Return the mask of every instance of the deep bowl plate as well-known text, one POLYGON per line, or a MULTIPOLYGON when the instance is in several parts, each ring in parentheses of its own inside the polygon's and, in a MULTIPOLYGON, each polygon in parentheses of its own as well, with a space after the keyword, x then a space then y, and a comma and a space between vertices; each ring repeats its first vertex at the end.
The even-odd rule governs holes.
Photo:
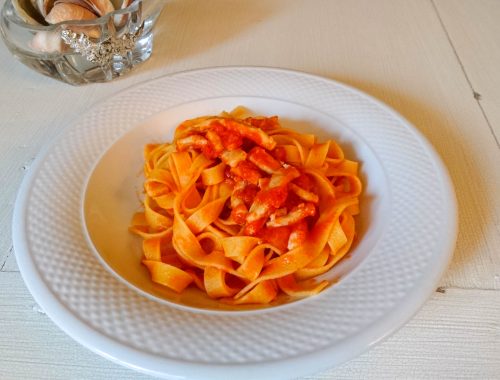
POLYGON ((130 88, 87 112, 38 158, 23 182, 17 198, 13 223, 13 238, 16 257, 24 280, 36 300, 57 325, 82 344, 103 356, 138 370, 166 378, 218 379, 236 377, 240 379, 286 379, 308 374, 335 366, 359 354, 400 327, 419 309, 434 290, 451 257, 457 233, 456 202, 450 179, 442 163, 430 145, 411 125, 389 108, 361 92, 333 81, 303 73, 269 68, 235 67, 192 71, 164 77, 130 88), (206 113, 217 113, 242 103, 256 113, 277 114, 300 129, 309 128, 320 137, 336 139, 350 156, 361 161, 365 190, 362 201, 361 238, 351 257, 336 268, 341 281, 318 296, 303 301, 256 311, 217 311, 213 304, 200 304, 194 299, 175 299, 142 286, 146 275, 137 262, 137 253, 123 231, 139 202, 134 193, 140 183, 139 157, 143 144, 153 139, 166 140, 179 120, 206 113), (125 266, 115 265, 117 246, 124 248, 125 266), (108 243, 95 229, 110 222, 108 243), (110 202, 116 215, 106 211, 106 200, 110 202), (85 224, 82 218, 82 204, 85 204, 85 224), (194 314, 192 309, 209 311, 194 314))
POLYGON ((357 227, 356 243, 348 257, 320 278, 335 283, 343 279, 366 258, 373 249, 387 224, 390 213, 390 190, 382 164, 367 142, 354 132, 333 118, 316 110, 293 103, 269 98, 251 97, 223 97, 190 102, 174 107, 155 115, 131 130, 113 144, 98 161, 88 180, 82 205, 84 232, 91 248, 107 269, 130 287, 151 298, 169 305, 193 311, 230 311, 242 315, 252 311, 274 311, 288 304, 302 302, 313 298, 298 300, 282 296, 270 305, 262 306, 258 305, 230 306, 209 298, 195 287, 190 287, 180 294, 151 282, 148 270, 141 264, 142 254, 141 239, 128 232, 131 216, 139 210, 144 178, 141 174, 143 165, 143 147, 148 143, 160 143, 172 140, 175 128, 184 120, 199 116, 219 114, 223 110, 229 111, 239 105, 244 105, 256 115, 287 115, 280 119, 282 126, 306 133, 313 133, 321 140, 334 139, 340 143, 348 158, 361 162, 361 177, 365 186, 361 199, 362 214, 356 217, 357 227))

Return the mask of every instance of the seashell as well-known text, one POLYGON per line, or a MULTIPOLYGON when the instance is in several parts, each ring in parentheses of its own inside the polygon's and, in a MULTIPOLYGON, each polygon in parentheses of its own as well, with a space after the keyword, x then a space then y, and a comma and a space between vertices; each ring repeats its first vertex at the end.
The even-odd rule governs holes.
POLYGON ((134 0, 111 0, 112 3, 115 9, 124 9, 132 4, 133 1, 136 1, 134 0))
MULTIPOLYGON (((115 23, 117 28, 124 26, 128 18, 128 14, 123 14, 115 17, 115 23)), ((124 9, 131 5, 135 0, 117 0, 121 5, 117 7, 115 4, 116 9, 124 9)))
POLYGON ((114 5, 112 4, 110 0, 88 0, 89 3, 93 4, 94 8, 97 12, 98 16, 102 16, 106 15, 106 14, 114 11, 115 9, 114 5))
MULTIPOLYGON (((42 14, 41 13, 39 10, 37 2, 39 0, 30 0, 30 2, 32 6, 32 8, 34 8, 38 14, 42 14)), ((14 3, 14 0, 13 1, 14 3)), ((43 15, 42 16, 43 18, 43 15)))
POLYGON ((35 34, 31 42, 31 47, 35 50, 45 53, 52 53, 61 52, 63 47, 60 36, 59 32, 47 31, 40 31, 35 34))
POLYGON ((48 23, 53 24, 59 23, 64 21, 77 20, 90 20, 98 18, 94 13, 78 5, 70 3, 62 2, 58 2, 54 6, 49 13, 45 18, 48 23))
POLYGON ((135 0, 123 0, 121 7, 121 9, 124 9, 131 5, 135 0))
POLYGON ((54 6, 61 4, 71 4, 79 6, 93 13, 97 16, 97 14, 94 10, 94 8, 92 4, 85 0, 55 0, 54 2, 54 6))
POLYGON ((47 25, 44 19, 37 9, 30 0, 12 0, 13 6, 18 16, 25 22, 32 25, 47 25))
MULTIPOLYGON (((93 20, 99 18, 94 13, 81 6, 68 2, 57 2, 51 10, 49 14, 45 18, 50 24, 54 24, 66 21, 77 20, 93 20)), ((99 38, 100 34, 100 31, 98 27, 90 25, 85 25, 81 26, 71 25, 71 30, 81 33, 85 33, 88 37, 95 38, 99 38)))
POLYGON ((31 1, 36 3, 35 5, 39 12, 45 18, 52 8, 54 4, 54 0, 31 0, 31 1))
POLYGON ((95 14, 96 16, 100 17, 110 12, 113 12, 115 9, 113 5, 110 0, 55 0, 55 5, 64 3, 65 4, 72 4, 80 6, 95 14))

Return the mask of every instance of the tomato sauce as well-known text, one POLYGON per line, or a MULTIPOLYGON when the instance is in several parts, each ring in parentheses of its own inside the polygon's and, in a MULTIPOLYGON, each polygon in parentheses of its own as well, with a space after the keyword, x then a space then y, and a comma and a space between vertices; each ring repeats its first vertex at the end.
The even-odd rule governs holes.
POLYGON ((247 223, 246 224, 243 230, 243 235, 247 235, 254 236, 261 230, 265 223, 267 218, 263 218, 247 223))
POLYGON ((309 191, 311 190, 313 186, 313 182, 309 176, 309 175, 305 173, 301 173, 301 175, 297 178, 294 181, 294 183, 305 190, 309 191))
POLYGON ((226 128, 234 133, 236 133, 241 137, 247 138, 262 146, 268 146, 265 142, 269 143, 273 140, 269 136, 265 135, 263 136, 259 130, 255 128, 250 127, 246 127, 243 125, 232 120, 226 120, 226 128), (267 136, 270 141, 264 141, 264 137, 267 136))
POLYGON ((262 204, 266 204, 270 206, 275 209, 280 208, 285 202, 287 198, 288 194, 288 188, 285 184, 285 186, 281 186, 272 188, 266 190, 262 190, 256 195, 255 202, 262 204))
POLYGON ((270 152, 270 153, 275 159, 279 161, 284 162, 286 161, 286 150, 281 146, 279 146, 270 152))
POLYGON ((266 242, 274 246, 283 251, 287 251, 288 242, 291 231, 289 227, 285 226, 283 227, 276 227, 272 228, 268 227, 265 227, 260 230, 257 235, 259 237, 266 242))
POLYGON ((281 168, 281 164, 262 148, 257 146, 250 151, 248 155, 248 159, 259 167, 263 170, 269 173, 276 171, 281 168))
POLYGON ((213 160, 217 158, 219 156, 220 152, 221 151, 216 151, 211 143, 209 143, 207 144, 201 148, 202 153, 209 159, 213 160))
POLYGON ((307 238, 308 232, 308 227, 307 223, 303 220, 292 226, 291 227, 292 231, 290 237, 288 241, 288 247, 286 247, 290 250, 300 246, 303 245, 307 238))
POLYGON ((238 193, 239 198, 242 199, 246 206, 250 206, 252 204, 259 189, 256 185, 248 184, 242 191, 238 193))
POLYGON ((279 127, 278 117, 276 116, 272 116, 274 117, 262 118, 257 118, 249 117, 244 120, 247 123, 255 127, 263 129, 263 130, 276 128, 279 127))
MULTIPOLYGON (((246 127, 229 120, 223 122, 213 121, 210 125, 210 129, 206 134, 205 144, 197 144, 196 148, 200 150, 208 158, 213 160, 220 158, 221 152, 242 149, 247 152, 246 158, 234 167, 225 167, 225 181, 233 186, 243 180, 247 184, 241 189, 235 190, 233 196, 237 197, 241 202, 232 209, 227 210, 234 222, 244 227, 242 232, 244 235, 259 236, 265 241, 285 251, 288 245, 291 232, 295 240, 302 240, 307 230, 308 221, 304 220, 296 225, 273 227, 266 226, 269 216, 278 209, 284 207, 285 213, 289 212, 305 202, 290 189, 288 185, 290 181, 307 191, 312 191, 314 187, 314 182, 309 175, 300 172, 293 166, 281 166, 286 159, 286 150, 281 147, 266 149, 259 145, 263 143, 262 131, 258 131, 254 128, 266 129, 275 128, 278 122, 277 116, 272 118, 245 118, 246 127), (259 206, 261 211, 257 220, 246 221, 254 204, 259 206), (274 187, 269 188, 271 177, 275 183, 274 187)), ((304 212, 308 215, 314 215, 317 211, 315 206, 311 204, 312 209, 305 208, 304 212)), ((307 216, 309 220, 315 217, 307 216)))
POLYGON ((239 148, 243 144, 243 139, 241 135, 235 131, 230 130, 224 127, 221 123, 217 122, 213 122, 211 125, 212 130, 218 134, 224 147, 228 150, 233 150, 239 148))
POLYGON ((237 224, 242 225, 244 225, 246 221, 246 217, 248 213, 247 209, 246 209, 245 205, 241 204, 231 210, 231 217, 233 221, 237 224))
POLYGON ((257 184, 259 179, 262 177, 262 173, 260 171, 255 165, 250 162, 246 161, 242 161, 235 167, 230 169, 230 172, 234 175, 255 185, 257 184))

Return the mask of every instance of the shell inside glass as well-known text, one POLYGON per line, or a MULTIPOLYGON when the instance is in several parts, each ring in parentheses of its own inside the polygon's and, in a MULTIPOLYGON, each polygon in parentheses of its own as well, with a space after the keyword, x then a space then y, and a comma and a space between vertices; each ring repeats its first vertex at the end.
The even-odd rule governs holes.
MULTIPOLYGON (((32 11, 37 5, 52 0, 6 0, 1 12, 0 27, 2 36, 9 50, 25 65, 43 74, 74 85, 96 82, 105 82, 124 74, 151 56, 153 45, 153 27, 165 4, 163 0, 114 0, 113 6, 124 6, 124 8, 107 13, 103 16, 91 20, 65 21, 49 25, 44 25, 38 22, 43 16, 32 11), (60 37, 67 30, 82 43, 92 47, 95 51, 108 54, 109 60, 93 61, 80 50, 73 47, 60 37), (135 36, 131 44, 130 36, 135 36), (128 48, 123 50, 123 45, 128 48)), ((76 2, 84 0, 64 0, 76 2)))

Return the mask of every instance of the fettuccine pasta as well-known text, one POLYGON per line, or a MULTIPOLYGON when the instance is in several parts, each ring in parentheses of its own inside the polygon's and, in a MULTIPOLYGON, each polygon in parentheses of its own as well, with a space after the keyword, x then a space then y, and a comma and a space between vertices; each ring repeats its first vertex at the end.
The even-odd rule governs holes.
POLYGON ((281 127, 278 117, 248 117, 241 108, 232 112, 186 120, 178 126, 172 143, 152 144, 145 146, 144 211, 133 216, 131 231, 143 238, 143 263, 151 273, 151 280, 180 293, 188 286, 195 286, 212 298, 234 304, 268 304, 281 292, 293 297, 307 297, 318 293, 328 285, 328 281, 316 281, 316 277, 328 271, 347 254, 355 237, 355 216, 359 211, 359 196, 363 187, 358 176, 358 163, 345 158, 342 150, 334 140, 319 143, 313 134, 302 134, 281 127))

